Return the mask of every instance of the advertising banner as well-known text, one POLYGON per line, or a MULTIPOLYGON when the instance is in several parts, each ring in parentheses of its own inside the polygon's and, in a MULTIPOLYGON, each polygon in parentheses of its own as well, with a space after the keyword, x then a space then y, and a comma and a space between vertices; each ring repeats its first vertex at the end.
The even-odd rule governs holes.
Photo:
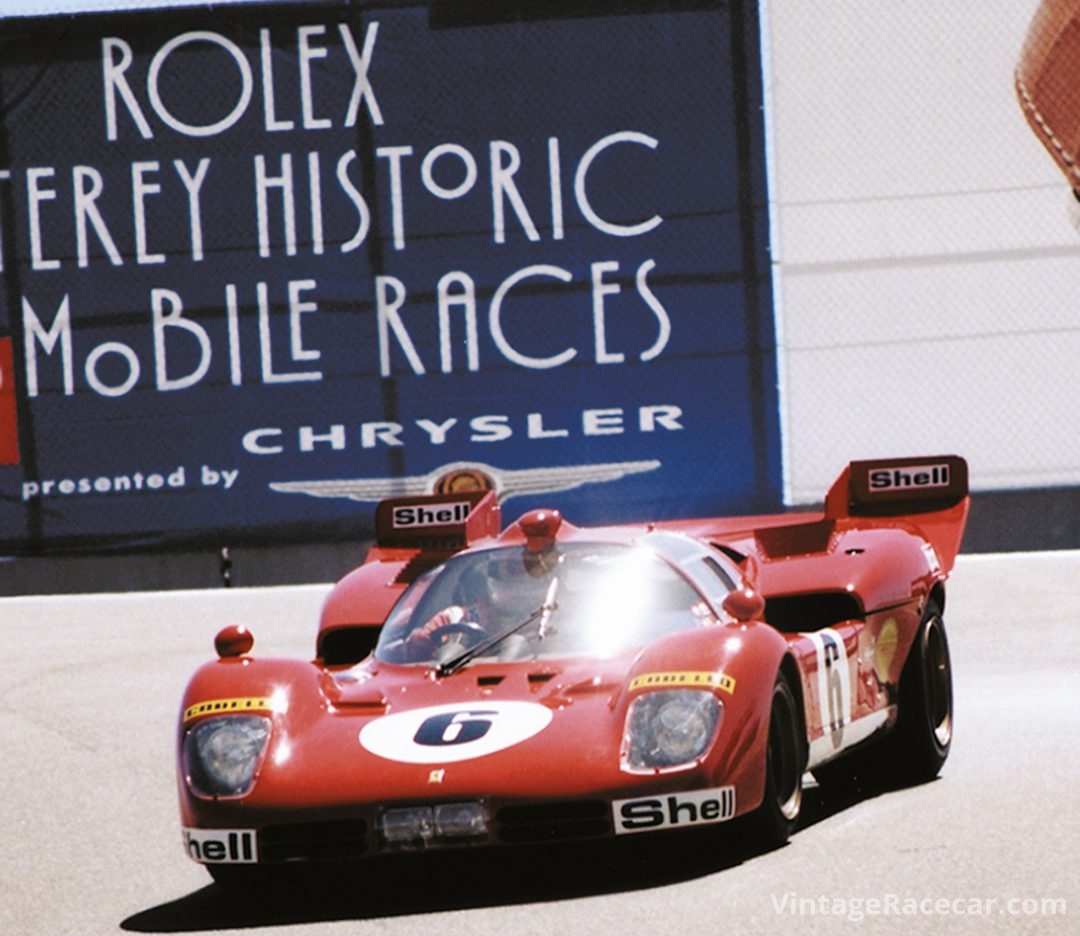
POLYGON ((267 537, 320 540, 370 531, 374 501, 393 494, 493 486, 510 514, 546 504, 584 523, 777 508, 781 486, 758 11, 755 3, 342 3, 246 5, 0 20, 0 547, 9 553, 267 537))

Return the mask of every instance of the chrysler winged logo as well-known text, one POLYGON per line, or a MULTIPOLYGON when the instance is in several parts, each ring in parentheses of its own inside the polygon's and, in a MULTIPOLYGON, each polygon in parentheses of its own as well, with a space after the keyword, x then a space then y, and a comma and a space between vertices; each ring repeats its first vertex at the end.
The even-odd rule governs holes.
POLYGON ((611 482, 630 475, 654 471, 662 465, 658 459, 622 462, 506 470, 475 462, 458 462, 445 465, 428 474, 397 478, 363 478, 274 482, 269 485, 273 491, 329 498, 344 498, 356 501, 375 502, 389 497, 437 493, 448 494, 480 490, 494 490, 501 502, 516 496, 566 491, 588 484, 611 482))

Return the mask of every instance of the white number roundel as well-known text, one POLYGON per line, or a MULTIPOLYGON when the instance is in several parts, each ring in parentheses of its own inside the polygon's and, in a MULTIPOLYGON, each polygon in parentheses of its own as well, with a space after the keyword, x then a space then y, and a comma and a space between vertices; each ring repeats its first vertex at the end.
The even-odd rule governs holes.
POLYGON ((362 746, 375 755, 398 762, 420 764, 450 763, 482 757, 516 745, 536 735, 551 723, 552 711, 544 706, 530 702, 498 701, 434 706, 385 716, 368 724, 360 731, 359 740, 362 746))

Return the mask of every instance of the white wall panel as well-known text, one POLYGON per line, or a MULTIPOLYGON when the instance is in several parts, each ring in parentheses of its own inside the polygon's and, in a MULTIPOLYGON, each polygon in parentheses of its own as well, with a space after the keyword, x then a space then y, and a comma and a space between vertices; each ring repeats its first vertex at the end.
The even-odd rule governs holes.
POLYGON ((1069 222, 1067 185, 1024 121, 1013 90, 1013 70, 1036 1, 989 5, 983 0, 867 4, 846 0, 808 4, 793 0, 768 0, 774 214, 788 497, 793 504, 815 501, 848 458, 957 451, 971 460, 973 488, 982 490, 1080 484, 1080 237, 1069 222))

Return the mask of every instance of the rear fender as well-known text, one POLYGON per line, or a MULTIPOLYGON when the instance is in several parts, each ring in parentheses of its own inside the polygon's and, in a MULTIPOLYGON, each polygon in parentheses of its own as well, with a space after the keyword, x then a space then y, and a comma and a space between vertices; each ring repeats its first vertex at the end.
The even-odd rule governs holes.
POLYGON ((321 610, 315 655, 329 665, 357 663, 373 648, 383 622, 408 585, 400 576, 415 554, 398 550, 390 555, 370 555, 366 563, 350 573, 334 586, 325 599, 321 610))

